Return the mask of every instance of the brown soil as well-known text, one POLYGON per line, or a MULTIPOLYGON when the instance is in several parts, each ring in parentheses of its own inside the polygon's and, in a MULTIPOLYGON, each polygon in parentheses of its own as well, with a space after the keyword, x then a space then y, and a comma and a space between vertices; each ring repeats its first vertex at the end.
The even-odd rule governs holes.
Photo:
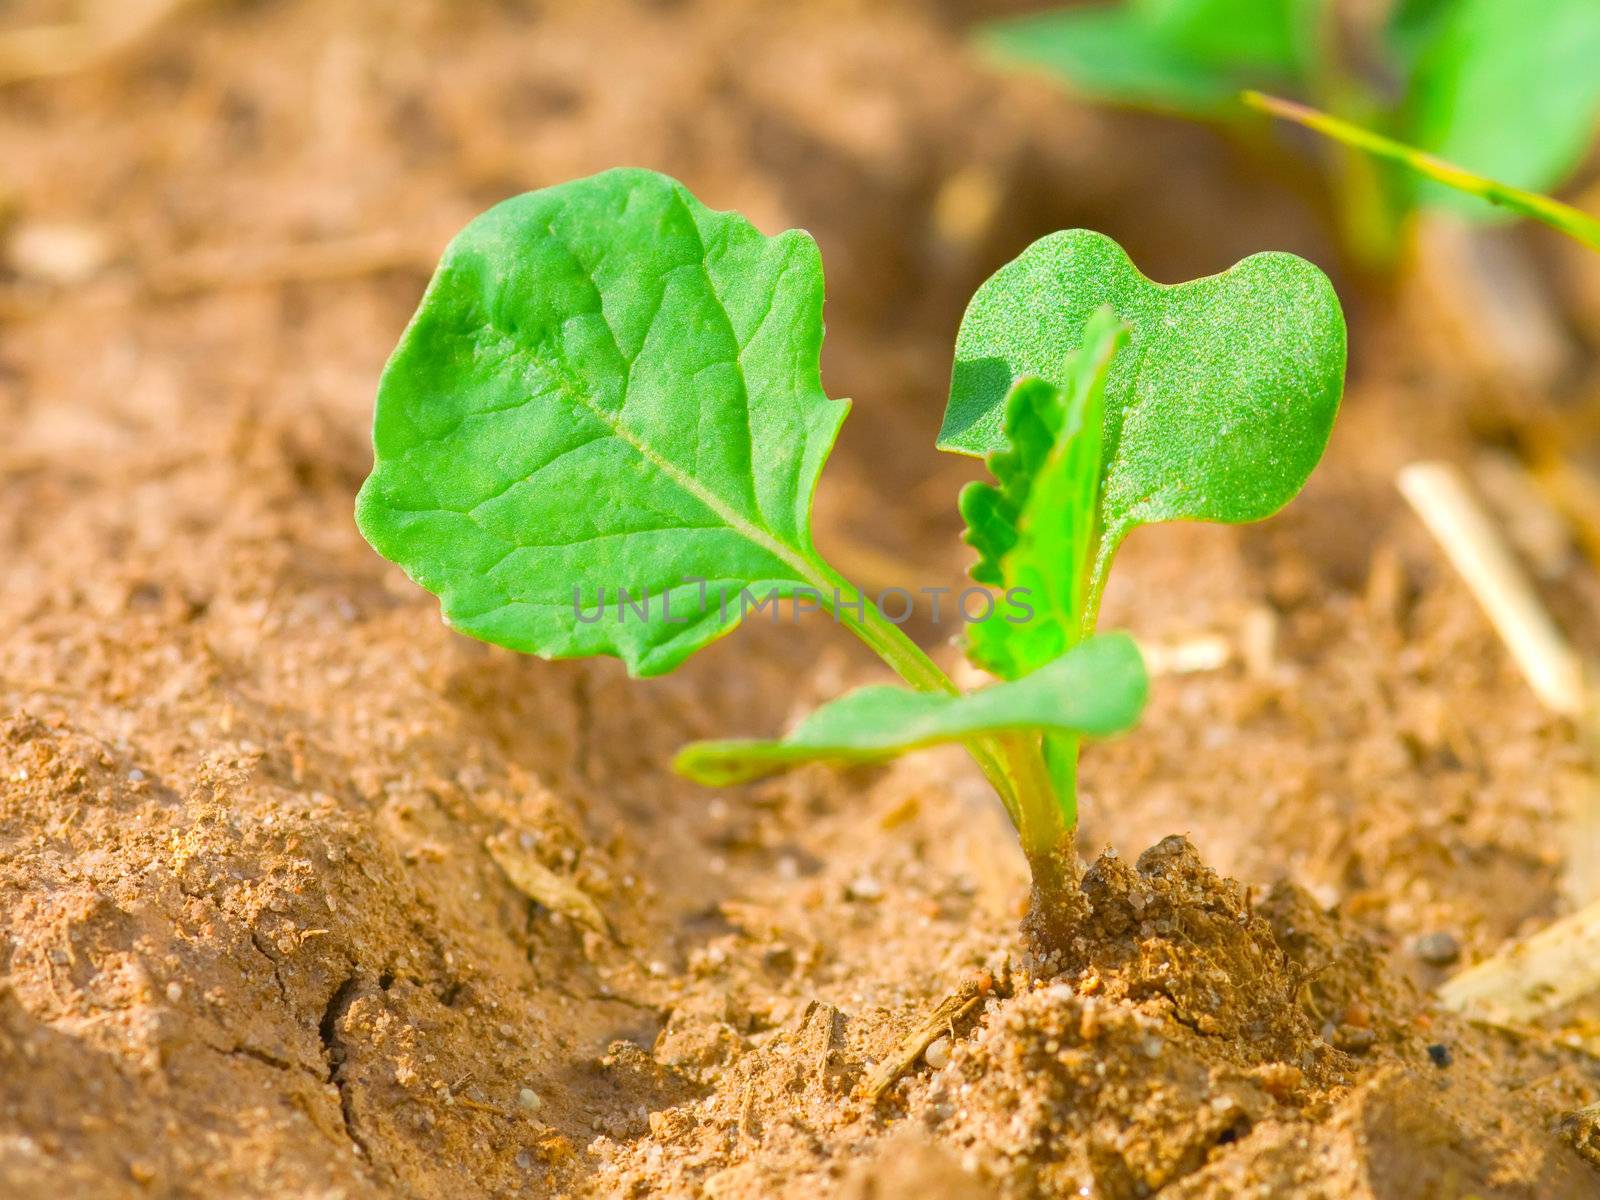
MULTIPOLYGON (((1085 876, 1083 934, 1049 979, 1024 972, 1016 926, 1026 881, 1014 837, 978 774, 953 753, 848 774, 817 770, 713 797, 667 772, 676 745, 715 732, 768 732, 879 668, 828 626, 743 629, 669 679, 634 684, 611 662, 547 665, 451 636, 429 600, 369 551, 351 525, 375 377, 447 233, 495 198, 624 161, 659 166, 770 230, 801 224, 818 235, 830 271, 829 387, 858 401, 822 490, 820 545, 868 584, 959 579, 952 496, 972 468, 931 451, 955 318, 976 281, 1035 234, 1076 224, 1112 232, 1156 278, 1187 278, 1269 245, 1333 260, 1304 179, 1193 128, 1085 110, 1034 84, 989 78, 960 49, 973 4, 258 1, 189 6, 106 64, 0 91, 0 198, 8 215, 0 290, 0 544, 8 550, 0 629, 0 1194, 17 1197, 478 1195, 1404 1197, 1600 1195, 1590 1135, 1562 1117, 1600 1098, 1600 1063, 1570 1038, 1497 1032, 1436 1011, 1416 938, 1448 933, 1470 960, 1563 911, 1561 812, 1584 778, 1571 732, 1542 714, 1474 606, 1392 493, 1392 469, 1409 457, 1467 455, 1476 434, 1583 389, 1581 337, 1600 339, 1600 288, 1561 247, 1529 241, 1558 270, 1575 364, 1535 391, 1449 351, 1417 294, 1355 302, 1357 369, 1327 466, 1292 509, 1261 528, 1149 530, 1128 547, 1106 613, 1156 648, 1217 636, 1232 654, 1220 669, 1162 677, 1142 730, 1086 756, 1084 846, 1101 854, 1085 876), (877 1106, 860 1086, 933 1004, 975 979, 982 999, 877 1106)), ((1596 577, 1568 548, 1546 572, 1554 601, 1592 643, 1596 577)), ((74 7, 41 1, 0 16, 0 32, 74 7)))

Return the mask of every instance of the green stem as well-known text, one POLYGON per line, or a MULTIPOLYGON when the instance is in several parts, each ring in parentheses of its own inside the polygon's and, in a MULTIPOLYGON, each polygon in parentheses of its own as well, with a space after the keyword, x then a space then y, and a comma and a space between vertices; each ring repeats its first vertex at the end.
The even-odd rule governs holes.
POLYGON ((1081 738, 1056 734, 1045 736, 1043 743, 1044 760, 1064 826, 1070 828, 1077 825, 1077 773, 1081 738))
MULTIPOLYGON (((818 559, 817 564, 825 578, 816 584, 821 603, 840 623, 846 626, 906 682, 918 690, 956 695, 961 691, 916 643, 882 613, 869 598, 832 567, 818 559)), ((1000 797, 1014 823, 1021 829, 1023 809, 1020 781, 1032 777, 1027 755, 1003 744, 1004 739, 984 738, 963 743, 1000 797)), ((1043 765, 1036 749, 1033 754, 1041 771, 1043 765)))
POLYGON ((1241 94, 1243 102, 1254 109, 1294 122, 1330 138, 1384 160, 1398 163, 1431 179, 1514 212, 1542 222, 1592 248, 1600 251, 1600 219, 1541 194, 1525 191, 1466 170, 1440 158, 1305 105, 1252 91, 1241 94))
POLYGON ((923 650, 881 612, 875 604, 831 566, 821 564, 826 576, 826 587, 818 587, 822 603, 839 622, 847 627, 906 681, 918 690, 959 695, 959 688, 923 650))
POLYGON ((1039 737, 1023 734, 1011 734, 997 739, 1002 753, 1013 769, 1018 801, 1017 827, 1024 852, 1030 863, 1037 863, 1060 851, 1067 832, 1063 814, 1041 751, 1039 737))

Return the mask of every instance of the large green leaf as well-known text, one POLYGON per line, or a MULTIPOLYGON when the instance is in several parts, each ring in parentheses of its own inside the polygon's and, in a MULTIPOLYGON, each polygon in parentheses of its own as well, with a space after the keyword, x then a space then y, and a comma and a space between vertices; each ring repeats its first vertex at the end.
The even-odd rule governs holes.
POLYGON ((1337 297, 1323 272, 1293 254, 1255 254, 1222 274, 1170 287, 1142 277, 1117 243, 1099 234, 1075 229, 1036 242, 982 285, 968 307, 958 336, 950 399, 938 444, 944 449, 982 455, 1005 448, 1004 405, 1014 379, 1032 375, 1062 384, 1070 353, 1081 345, 1090 315, 1106 304, 1132 328, 1128 346, 1115 356, 1106 385, 1098 582, 1121 539, 1138 524, 1178 519, 1242 522, 1268 517, 1296 494, 1321 456, 1341 397, 1345 360, 1345 326, 1337 297))
POLYGON ((971 625, 967 635, 967 654, 982 668, 1002 678, 1015 679, 1058 657, 1088 632, 1083 625, 1089 571, 1094 554, 1102 453, 1104 389, 1113 356, 1126 341, 1127 329, 1108 307, 1089 319, 1082 348, 1071 355, 1064 369, 1066 387, 1060 388, 1036 376, 1017 381, 1006 402, 1007 449, 988 455, 988 465, 999 486, 974 481, 963 490, 959 506, 968 523, 966 539, 981 555, 973 577, 1025 598, 1033 616, 1023 623, 994 618, 971 625))
MULTIPOLYGON (((1585 156, 1600 122, 1600 0, 1460 0, 1451 6, 1419 6, 1430 19, 1422 24, 1430 36, 1418 54, 1410 90, 1410 142, 1462 166, 1521 189, 1545 190, 1559 183, 1585 156)), ((1442 185, 1424 184, 1425 200, 1486 214, 1493 211, 1442 185)))
POLYGON ((476 219, 452 243, 381 380, 374 431, 376 464, 357 502, 357 522, 372 545, 440 597, 446 621, 473 636, 546 657, 618 655, 636 675, 664 673, 739 621, 739 603, 718 604, 716 593, 764 595, 826 585, 810 545, 809 508, 816 481, 848 405, 825 396, 819 374, 824 279, 817 247, 802 231, 766 238, 738 214, 709 211, 679 183, 651 171, 618 170, 510 199, 476 219), (618 588, 635 602, 619 619, 618 588))
POLYGON ((860 689, 815 711, 781 741, 729 740, 693 743, 682 750, 674 763, 677 771, 711 786, 729 784, 772 774, 807 761, 866 762, 882 760, 920 747, 966 740, 975 736, 1018 731, 1043 731, 1075 736, 1106 736, 1127 729, 1136 721, 1145 701, 1148 683, 1140 652, 1126 634, 1107 634, 1084 641, 1060 659, 1018 681, 1002 683, 958 696, 912 692, 887 685, 860 689))

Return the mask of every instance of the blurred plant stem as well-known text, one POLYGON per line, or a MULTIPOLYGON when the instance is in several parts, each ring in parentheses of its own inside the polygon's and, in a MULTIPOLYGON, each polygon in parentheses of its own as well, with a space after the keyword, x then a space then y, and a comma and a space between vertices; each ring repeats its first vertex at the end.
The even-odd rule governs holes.
POLYGON ((1421 175, 1505 209, 1539 221, 1596 250, 1600 250, 1600 219, 1539 193, 1525 191, 1466 170, 1444 160, 1307 105, 1248 90, 1240 95, 1244 103, 1251 108, 1298 124, 1353 149, 1382 160, 1399 164, 1421 175))

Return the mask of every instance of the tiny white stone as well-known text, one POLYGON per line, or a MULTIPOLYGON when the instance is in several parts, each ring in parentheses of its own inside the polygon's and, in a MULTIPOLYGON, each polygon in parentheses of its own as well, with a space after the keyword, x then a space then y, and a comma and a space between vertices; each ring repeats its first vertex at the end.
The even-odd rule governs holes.
POLYGON ((532 1088, 522 1087, 518 1094, 518 1103, 525 1110, 532 1112, 538 1111, 542 1106, 542 1099, 532 1088))
POLYGON ((166 997, 169 1002, 175 1004, 182 1000, 183 994, 183 989, 181 984, 175 981, 167 983, 165 990, 166 997))
POLYGON ((862 874, 853 879, 848 886, 848 893, 852 898, 865 901, 875 901, 881 898, 884 892, 882 884, 869 874, 862 874))
POLYGON ((950 1043, 948 1037, 940 1037, 929 1045, 923 1052, 923 1057, 928 1066, 935 1070, 941 1069, 950 1061, 950 1043))

